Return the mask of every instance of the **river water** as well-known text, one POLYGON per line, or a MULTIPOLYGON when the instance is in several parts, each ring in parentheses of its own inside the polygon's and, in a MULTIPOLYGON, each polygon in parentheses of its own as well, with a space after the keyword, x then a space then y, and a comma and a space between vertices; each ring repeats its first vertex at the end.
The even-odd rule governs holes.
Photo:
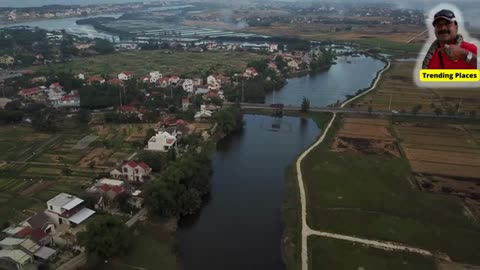
POLYGON ((280 270, 285 269, 281 255, 281 239, 284 226, 282 220, 281 208, 286 194, 285 170, 301 152, 314 142, 320 131, 314 121, 292 117, 274 118, 267 116, 244 115, 245 124, 244 131, 220 141, 213 157, 213 166, 214 172, 212 180, 211 198, 199 215, 181 220, 177 234, 181 261, 185 270, 240 270, 271 269, 280 270))
POLYGON ((300 106, 304 97, 308 98, 312 107, 323 107, 334 103, 338 100, 342 101, 345 100, 345 95, 353 94, 359 89, 369 87, 377 72, 382 69, 386 64, 381 61, 364 55, 357 57, 339 57, 336 61, 337 65, 332 65, 329 70, 312 75, 308 75, 303 77, 289 79, 287 84, 281 90, 270 93, 266 98, 265 104, 282 103, 286 105, 300 106))

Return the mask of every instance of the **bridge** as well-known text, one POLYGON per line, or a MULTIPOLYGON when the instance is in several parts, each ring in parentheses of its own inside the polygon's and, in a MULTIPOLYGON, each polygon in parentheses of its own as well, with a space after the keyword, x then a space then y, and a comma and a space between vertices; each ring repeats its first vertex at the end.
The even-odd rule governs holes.
MULTIPOLYGON (((312 112, 326 112, 333 113, 356 114, 372 115, 381 116, 394 116, 417 117, 431 117, 449 119, 478 119, 478 116, 474 117, 474 118, 468 115, 462 115, 464 116, 456 115, 453 116, 449 115, 438 115, 438 117, 435 113, 425 112, 419 112, 415 114, 411 112, 381 111, 377 111, 373 110, 371 112, 354 108, 336 107, 320 107, 310 106, 309 111, 312 112)), ((245 110, 266 110, 274 112, 280 108, 269 104, 249 103, 240 103, 241 108, 245 110)), ((301 111, 301 107, 288 105, 289 106, 283 106, 283 111, 297 112, 301 111)), ((224 102, 224 105, 229 106, 233 105, 235 103, 228 102, 224 102)))

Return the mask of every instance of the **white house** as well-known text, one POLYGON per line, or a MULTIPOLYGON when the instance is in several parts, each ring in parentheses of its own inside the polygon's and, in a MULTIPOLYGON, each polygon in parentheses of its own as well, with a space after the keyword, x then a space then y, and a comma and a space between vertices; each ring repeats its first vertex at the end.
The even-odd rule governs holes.
POLYGON ((85 207, 83 204, 84 200, 72 195, 64 193, 61 193, 47 202, 47 209, 45 212, 56 225, 60 225, 64 224, 69 225, 76 225, 80 224, 91 216, 95 213, 95 211, 85 207))
POLYGON ((200 78, 193 78, 192 81, 193 81, 193 85, 199 87, 197 86, 202 86, 203 84, 203 80, 200 78))
POLYGON ((185 79, 182 85, 182 86, 184 90, 185 91, 189 93, 193 93, 194 91, 194 87, 193 80, 189 79, 185 79))
POLYGON ((131 79, 133 78, 133 74, 130 72, 127 71, 123 72, 119 74, 118 75, 118 79, 123 80, 121 81, 126 81, 131 79))
POLYGON ((123 178, 132 181, 144 182, 144 181, 150 174, 152 170, 147 164, 143 162, 137 163, 133 161, 129 161, 129 162, 123 165, 121 169, 122 174, 123 178))
POLYGON ((63 90, 62 86, 58 83, 54 83, 50 85, 48 89, 46 89, 48 97, 49 100, 53 102, 54 102, 62 98, 63 95, 65 95, 65 93, 63 90))
POLYGON ((170 85, 169 80, 169 78, 165 77, 160 79, 157 81, 157 85, 158 83, 160 87, 165 88, 169 86, 170 85))
POLYGON ((55 101, 54 106, 56 108, 76 108, 80 107, 80 95, 77 93, 72 93, 74 94, 70 94, 62 96, 59 100, 55 101))
POLYGON ((148 141, 147 149, 146 150, 156 151, 167 152, 172 148, 176 148, 176 144, 177 140, 176 135, 176 131, 172 134, 167 131, 163 130, 164 131, 160 131, 148 141))
POLYGON ((80 73, 76 75, 76 78, 81 80, 85 80, 85 75, 82 73, 80 73))
POLYGON ((200 111, 196 113, 194 118, 197 119, 211 118, 212 116, 212 111, 210 111, 206 109, 206 105, 201 105, 200 111))
POLYGON ((268 47, 269 52, 274 52, 278 51, 278 44, 272 44, 274 43, 270 44, 269 45, 269 49, 268 47))
POLYGON ((220 82, 215 76, 211 75, 207 77, 207 82, 209 91, 219 91, 221 86, 221 84, 220 82))
POLYGON ((150 78, 150 83, 155 83, 164 76, 158 71, 152 71, 150 72, 148 77, 150 78))

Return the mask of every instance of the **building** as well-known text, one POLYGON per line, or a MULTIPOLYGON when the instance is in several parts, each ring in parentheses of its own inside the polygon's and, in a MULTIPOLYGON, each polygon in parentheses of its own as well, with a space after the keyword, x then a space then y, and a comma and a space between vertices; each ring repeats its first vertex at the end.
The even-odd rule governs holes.
POLYGON ((212 117, 212 111, 206 109, 206 105, 201 105, 201 110, 196 113, 194 118, 197 119, 208 119, 212 117))
POLYGON ((160 87, 165 88, 169 86, 170 85, 169 80, 169 78, 167 77, 166 77, 159 79, 157 82, 157 83, 160 87))
POLYGON ((59 100, 58 100, 54 103, 54 107, 57 108, 79 108, 80 106, 80 95, 77 93, 70 94, 62 96, 59 100))
POLYGON ((58 83, 52 83, 47 90, 48 99, 52 102, 54 102, 61 99, 65 94, 64 90, 63 92, 63 87, 58 83))
POLYGON ((177 76, 173 76, 169 77, 169 81, 168 79, 169 84, 177 85, 180 80, 181 79, 177 76))
POLYGON ((202 86, 203 84, 203 80, 200 78, 193 78, 192 81, 193 81, 193 85, 196 87, 202 86))
MULTIPOLYGON (((122 178, 131 181, 144 182, 150 175, 152 170, 146 163, 142 162, 137 163, 133 161, 129 161, 121 167, 122 178)), ((110 174, 113 176, 116 174, 110 174)))
POLYGON ((22 269, 26 266, 33 262, 33 257, 24 252, 25 251, 15 249, 15 250, 0 249, 0 269, 13 270, 18 270, 22 269))
POLYGON ((57 225, 68 225, 68 226, 80 224, 91 216, 95 213, 95 211, 85 207, 83 204, 84 200, 72 195, 64 193, 61 193, 47 202, 47 210, 45 210, 45 214, 49 216, 52 221, 57 225))
POLYGON ((107 81, 101 77, 97 76, 92 76, 87 79, 87 83, 91 85, 91 84, 100 83, 98 84, 103 84, 107 81))
POLYGON ((93 196, 95 200, 95 209, 103 209, 110 208, 113 204, 118 195, 126 192, 127 191, 124 186, 124 181, 120 180, 110 179, 106 178, 102 178, 97 181, 94 185, 86 191, 93 196))
POLYGON ((14 58, 11 56, 2 56, 4 57, 0 57, 0 64, 7 65, 13 65, 15 62, 15 58, 14 58))
POLYGON ((177 137, 176 129, 172 129, 168 129, 159 131, 156 135, 149 139, 148 144, 146 150, 156 151, 167 152, 172 148, 176 149, 177 137))
POLYGON ((47 261, 51 258, 56 254, 56 250, 50 248, 45 246, 40 245, 30 239, 17 238, 13 237, 5 237, 0 243, 0 269, 23 269, 27 265, 35 260, 36 261, 47 261))
POLYGON ((41 93, 41 89, 38 87, 32 87, 34 88, 23 89, 18 92, 19 95, 23 97, 29 97, 34 96, 41 93))
POLYGON ((298 70, 299 68, 299 63, 295 60, 291 59, 293 60, 290 60, 288 63, 288 67, 291 69, 298 70))
POLYGON ((164 76, 158 71, 152 71, 149 73, 150 81, 151 83, 155 83, 164 76))
POLYGON ((191 104, 188 98, 184 98, 186 99, 182 99, 182 109, 183 111, 187 111, 189 108, 191 104))
POLYGON ((207 77, 208 90, 211 91, 219 91, 221 86, 221 84, 217 78, 215 76, 211 75, 207 77))
POLYGON ((268 51, 270 52, 274 52, 278 51, 278 44, 277 44, 271 43, 273 44, 269 44, 268 51))
POLYGON ((131 72, 125 71, 119 74, 118 75, 118 79, 123 80, 121 81, 126 81, 131 79, 133 78, 133 74, 131 72))
POLYGON ((194 85, 193 80, 189 79, 185 79, 182 85, 182 86, 184 90, 185 91, 189 93, 193 93, 194 91, 194 85))

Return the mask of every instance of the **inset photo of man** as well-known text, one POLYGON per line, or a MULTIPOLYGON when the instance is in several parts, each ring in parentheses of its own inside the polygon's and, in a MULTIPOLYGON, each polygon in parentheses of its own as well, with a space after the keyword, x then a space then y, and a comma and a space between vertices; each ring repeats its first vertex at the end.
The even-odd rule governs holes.
POLYGON ((477 69, 477 46, 467 40, 464 40, 464 36, 459 33, 459 24, 454 12, 448 9, 442 9, 435 13, 432 24, 436 38, 431 45, 426 54, 422 64, 422 69, 477 69))

